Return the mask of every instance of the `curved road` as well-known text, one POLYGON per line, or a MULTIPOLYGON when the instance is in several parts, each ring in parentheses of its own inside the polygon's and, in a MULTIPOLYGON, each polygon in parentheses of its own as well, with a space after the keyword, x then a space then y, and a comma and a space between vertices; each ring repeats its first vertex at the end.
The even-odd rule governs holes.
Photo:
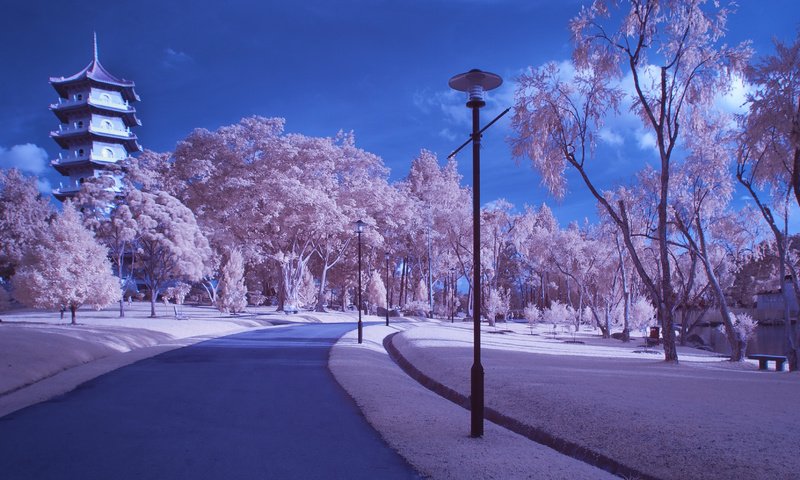
POLYGON ((353 328, 353 324, 315 324, 248 332, 219 338, 169 352, 139 362, 89 381, 70 393, 0 418, 0 478, 10 480, 27 479, 398 479, 419 478, 405 460, 387 446, 327 370, 329 348, 341 334, 353 328))

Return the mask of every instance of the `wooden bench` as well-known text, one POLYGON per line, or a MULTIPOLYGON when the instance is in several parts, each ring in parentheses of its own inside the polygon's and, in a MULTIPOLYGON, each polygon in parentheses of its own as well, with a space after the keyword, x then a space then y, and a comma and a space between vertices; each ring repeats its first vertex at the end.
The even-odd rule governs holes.
POLYGON ((787 357, 779 355, 759 354, 748 355, 747 359, 759 360, 759 370, 768 370, 768 361, 774 361, 776 365, 776 371, 783 371, 783 364, 787 361, 787 357))

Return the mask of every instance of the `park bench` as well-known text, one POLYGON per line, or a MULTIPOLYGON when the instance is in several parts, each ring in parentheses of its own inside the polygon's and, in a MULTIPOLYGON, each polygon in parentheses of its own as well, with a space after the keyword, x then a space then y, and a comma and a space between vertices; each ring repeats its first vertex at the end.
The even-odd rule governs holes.
POLYGON ((189 316, 181 312, 177 309, 177 305, 173 307, 174 311, 174 315, 176 320, 188 320, 189 316))
POLYGON ((783 364, 787 361, 787 357, 779 355, 759 354, 749 355, 747 358, 757 360, 759 361, 759 370, 768 370, 768 361, 774 361, 776 365, 776 371, 783 371, 783 364))

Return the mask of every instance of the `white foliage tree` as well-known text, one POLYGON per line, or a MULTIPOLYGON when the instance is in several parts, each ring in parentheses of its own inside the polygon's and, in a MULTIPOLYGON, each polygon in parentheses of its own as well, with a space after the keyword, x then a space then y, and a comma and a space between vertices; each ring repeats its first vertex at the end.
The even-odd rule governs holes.
POLYGON ((631 304, 630 319, 630 325, 632 329, 646 331, 647 327, 653 324, 656 319, 656 310, 648 300, 643 297, 639 297, 631 304))
POLYGON ((525 318, 528 322, 531 330, 532 335, 534 326, 542 320, 542 312, 534 303, 529 303, 524 309, 523 314, 525 318))
POLYGON ((300 282, 297 291, 297 298, 300 304, 304 307, 312 307, 316 304, 318 293, 318 287, 315 282, 312 274, 308 268, 304 267, 300 282))
POLYGON ((37 309, 68 309, 71 313, 71 323, 76 325, 76 311, 85 303, 99 309, 119 300, 121 295, 118 279, 113 275, 107 249, 96 241, 93 234, 84 227, 77 212, 69 201, 64 206, 63 212, 54 219, 48 228, 38 233, 23 258, 22 264, 12 279, 14 295, 20 302, 37 309))
POLYGON ((133 216, 137 220, 138 236, 136 254, 142 277, 151 294, 151 316, 156 317, 155 303, 158 296, 169 282, 176 280, 199 281, 207 271, 206 263, 212 255, 207 240, 198 227, 193 213, 178 200, 165 192, 151 193, 133 190, 127 195, 127 203, 133 216))
POLYGON ((542 317, 544 322, 552 325, 554 333, 558 325, 571 325, 574 321, 574 311, 569 305, 561 303, 557 300, 554 300, 549 308, 543 310, 542 317))
POLYGON ((221 269, 221 277, 218 289, 217 306, 220 311, 235 314, 243 311, 247 304, 246 296, 247 292, 244 279, 244 261, 241 252, 237 249, 231 249, 225 252, 223 263, 221 269))
POLYGON ((386 289, 383 281, 378 271, 374 270, 371 275, 367 287, 367 301, 369 305, 369 310, 373 313, 377 313, 377 307, 386 308, 386 289))

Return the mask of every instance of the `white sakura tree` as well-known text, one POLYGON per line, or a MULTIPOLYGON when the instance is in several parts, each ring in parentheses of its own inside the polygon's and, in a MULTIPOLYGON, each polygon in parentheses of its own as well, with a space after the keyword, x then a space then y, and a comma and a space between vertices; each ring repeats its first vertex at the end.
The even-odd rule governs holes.
POLYGON ((60 215, 55 218, 46 229, 38 232, 25 253, 22 263, 12 279, 14 297, 24 304, 40 309, 68 309, 71 314, 71 323, 76 325, 76 312, 82 305, 87 304, 99 309, 119 300, 121 293, 117 279, 112 272, 107 249, 96 241, 93 234, 83 226, 80 216, 70 202, 66 202, 60 215))
POLYGON ((542 318, 543 322, 552 325, 554 337, 556 332, 557 326, 561 325, 568 327, 574 323, 574 310, 569 305, 561 303, 557 299, 551 302, 550 307, 543 310, 542 313, 542 318))
POLYGON ((40 231, 46 228, 48 219, 54 214, 49 201, 39 193, 35 177, 25 177, 19 170, 14 169, 6 170, 0 169, 0 277, 7 281, 14 273, 16 267, 22 260, 23 255, 28 246, 32 244, 40 231))
POLYGON ((222 272, 219 285, 219 293, 216 304, 218 309, 222 312, 228 312, 234 314, 242 312, 247 305, 247 300, 246 296, 247 292, 244 279, 244 263, 242 255, 237 249, 230 249, 224 253, 221 271, 222 272))
MULTIPOLYGON (((126 281, 124 277, 123 270, 126 253, 132 255, 132 248, 137 235, 137 225, 128 207, 114 189, 115 179, 109 175, 85 179, 75 200, 82 215, 84 224, 94 232, 97 239, 109 249, 111 260, 117 274, 123 294, 126 281)), ((124 317, 124 300, 121 296, 119 303, 120 318, 124 317)))
POLYGON ((192 282, 199 281, 207 271, 205 263, 212 254, 208 243, 198 227, 193 213, 178 200, 165 192, 151 193, 133 190, 127 194, 127 204, 137 223, 138 237, 136 253, 138 267, 144 282, 150 292, 151 308, 151 316, 156 317, 155 303, 159 294, 171 281, 184 280, 192 282))
POLYGON ((510 292, 506 289, 501 287, 497 289, 493 288, 490 289, 485 308, 488 321, 491 326, 495 326, 497 316, 505 317, 507 315, 510 308, 510 292))
POLYGON ((542 310, 538 308, 535 304, 529 303, 524 309, 523 314, 528 323, 531 330, 531 334, 533 334, 533 330, 535 325, 542 321, 542 310))
POLYGON ((380 274, 377 270, 374 270, 370 276, 367 286, 366 296, 368 304, 368 310, 376 314, 377 312, 377 308, 387 308, 386 301, 386 290, 384 282, 380 274))
POLYGON ((672 326, 675 301, 669 245, 669 185, 674 163, 680 159, 685 127, 712 109, 715 95, 730 88, 732 75, 742 71, 750 50, 745 46, 731 47, 723 44, 728 9, 700 0, 610 2, 596 0, 571 21, 570 26, 575 42, 572 62, 563 73, 555 62, 532 70, 520 78, 512 124, 516 132, 512 147, 516 156, 529 158, 552 193, 560 197, 566 193, 566 168, 574 170, 621 233, 632 262, 650 295, 656 301, 660 320, 665 330, 664 345, 665 361, 677 362, 678 358, 672 326), (652 204, 656 219, 652 233, 658 268, 648 268, 633 243, 628 204, 621 198, 614 204, 597 183, 598 172, 592 170, 595 143, 606 119, 614 114, 621 105, 628 105, 639 116, 643 128, 655 138, 659 162, 657 192, 652 204), (625 73, 630 74, 631 88, 618 87, 625 73))
MULTIPOLYGON (((776 41, 776 55, 767 56, 748 70, 748 79, 754 86, 754 93, 749 96, 749 112, 740 118, 741 132, 737 162, 737 179, 749 192, 772 233, 779 256, 779 273, 778 278, 782 279, 791 273, 794 295, 800 295, 800 285, 795 265, 789 260, 788 216, 789 212, 788 203, 793 191, 796 201, 800 204, 800 35, 790 46, 776 41)), ((790 371, 800 370, 800 344, 795 327, 789 318, 788 297, 792 293, 787 289, 782 289, 786 295, 784 349, 790 371)))
POLYGON ((646 298, 642 297, 639 297, 631 303, 630 321, 632 330, 639 330, 643 332, 643 336, 645 336, 648 327, 653 325, 656 319, 656 310, 646 298))

